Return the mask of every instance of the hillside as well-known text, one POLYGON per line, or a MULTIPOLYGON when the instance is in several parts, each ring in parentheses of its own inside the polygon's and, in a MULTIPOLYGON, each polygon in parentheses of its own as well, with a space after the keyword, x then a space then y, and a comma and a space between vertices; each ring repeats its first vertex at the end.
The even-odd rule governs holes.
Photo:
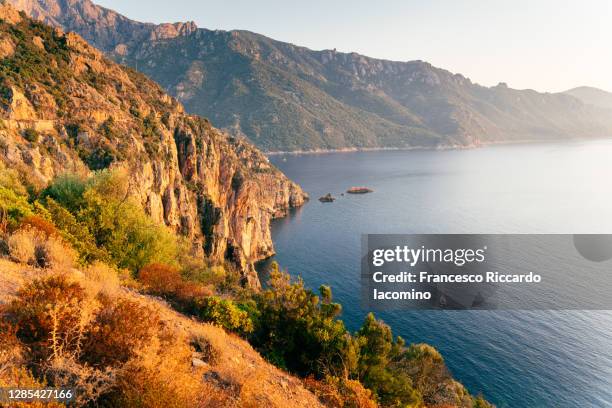
POLYGON ((271 218, 284 215, 291 207, 300 206, 306 197, 300 188, 270 165, 266 157, 244 140, 227 136, 211 126, 207 120, 185 114, 181 105, 140 73, 113 63, 75 34, 67 34, 21 17, 12 9, 4 8, 0 24, 0 115, 2 126, 0 133, 0 159, 13 168, 20 168, 32 175, 30 182, 34 185, 43 186, 55 177, 65 173, 87 174, 92 171, 108 168, 125 168, 129 176, 129 195, 135 198, 156 222, 166 225, 189 240, 195 253, 214 262, 228 261, 237 266, 246 281, 256 287, 260 285, 252 263, 274 253, 269 226, 271 218))
POLYGON ((342 53, 332 50, 316 51, 275 40, 247 31, 213 31, 197 27, 192 22, 158 25, 139 23, 85 0, 8 0, 18 7, 50 23, 75 31, 115 60, 129 65, 148 75, 184 103, 187 111, 208 117, 218 126, 238 135, 244 135, 265 151, 281 151, 391 147, 439 147, 474 146, 484 143, 529 140, 542 140, 608 136, 612 130, 612 114, 605 109, 587 105, 571 95, 540 93, 530 90, 513 90, 503 84, 489 88, 472 83, 469 79, 420 61, 402 62, 380 60, 353 53, 342 53))
MULTIPOLYGON (((260 406, 284 408, 289 407, 322 407, 316 396, 304 387, 301 380, 282 371, 265 361, 247 342, 215 325, 196 322, 170 309, 166 303, 158 299, 141 295, 122 286, 113 270, 99 265, 58 275, 57 271, 40 269, 0 259, 0 326, 4 329, 4 307, 19 300, 19 289, 43 281, 52 279, 86 288, 86 295, 80 302, 80 312, 87 325, 99 324, 105 313, 115 313, 114 327, 114 347, 108 352, 121 350, 121 340, 134 347, 143 347, 125 364, 123 373, 116 367, 91 367, 74 360, 70 348, 51 355, 47 376, 58 381, 57 386, 61 385, 74 387, 77 394, 75 406, 93 406, 91 399, 97 399, 114 387, 124 388, 122 397, 106 406, 177 407, 213 407, 260 406), (146 332, 143 324, 127 320, 126 312, 149 313, 140 317, 146 323, 151 323, 151 318, 159 324, 146 332), (99 320, 87 314, 97 310, 99 320), (128 337, 138 336, 137 341, 128 337), (67 380, 79 382, 62 383, 67 380), (132 323, 132 332, 128 327, 132 323)), ((34 378, 19 369, 26 367, 33 354, 25 352, 25 347, 7 332, 0 330, 0 386, 15 386, 18 380, 22 385, 39 386, 34 378)), ((54 307, 71 307, 59 300, 54 307)), ((64 311, 64 316, 77 310, 64 311)))
POLYGON ((584 86, 583 87, 579 87, 568 90, 562 93, 573 96, 581 100, 583 103, 599 107, 608 109, 612 109, 612 93, 596 88, 584 86))

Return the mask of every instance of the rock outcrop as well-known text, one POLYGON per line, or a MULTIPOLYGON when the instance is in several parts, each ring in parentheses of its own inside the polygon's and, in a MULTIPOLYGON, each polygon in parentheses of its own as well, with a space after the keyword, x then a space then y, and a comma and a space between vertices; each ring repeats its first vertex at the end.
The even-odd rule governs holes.
MULTIPOLYGON (((76 34, 64 32, 19 16, 11 6, 0 6, 0 43, 5 61, 10 60, 0 71, 0 158, 10 166, 25 169, 34 176, 30 181, 42 186, 54 177, 67 172, 84 174, 109 167, 124 167, 129 169, 131 192, 153 218, 192 240, 194 250, 214 261, 231 261, 243 272, 245 281, 256 288, 260 285, 252 263, 274 254, 269 225, 272 218, 285 215, 289 209, 302 205, 306 197, 302 190, 271 165, 264 155, 243 139, 228 136, 213 127, 206 119, 185 114, 182 105, 164 93, 160 87, 139 73, 111 62, 76 34)), ((190 27, 175 27, 156 35, 173 35, 190 27)))

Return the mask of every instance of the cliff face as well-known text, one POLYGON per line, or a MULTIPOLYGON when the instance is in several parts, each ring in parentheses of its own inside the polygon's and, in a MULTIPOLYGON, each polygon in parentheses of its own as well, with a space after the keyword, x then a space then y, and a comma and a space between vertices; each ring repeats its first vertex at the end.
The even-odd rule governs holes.
POLYGON ((87 41, 93 44, 92 39, 96 38, 95 46, 104 51, 114 50, 118 45, 158 38, 170 38, 168 34, 185 25, 181 23, 176 25, 166 24, 158 26, 153 24, 139 23, 131 20, 111 10, 95 5, 91 1, 69 0, 12 0, 7 2, 17 9, 22 10, 32 17, 54 27, 61 27, 68 31, 78 32, 87 41), (153 34, 155 32, 159 33, 166 32, 165 36, 153 34))
POLYGON ((42 185, 58 175, 68 172, 84 173, 109 167, 125 167, 129 170, 131 191, 153 218, 192 240, 196 251, 215 261, 230 260, 240 268, 249 284, 259 286, 252 262, 274 254, 269 225, 271 218, 285 215, 290 208, 302 205, 306 197, 299 187, 270 165, 266 157, 246 141, 225 135, 204 119, 186 114, 178 102, 164 93, 160 87, 139 73, 113 63, 75 34, 67 34, 22 16, 9 6, 0 6, 0 94, 2 128, 0 132, 0 158, 10 166, 23 169, 33 175, 32 182, 42 185))
POLYGON ((159 83, 182 102, 188 111, 206 116, 216 125, 238 135, 245 135, 260 148, 270 151, 392 147, 474 146, 489 142, 603 137, 612 133, 612 110, 590 105, 571 95, 511 89, 503 84, 493 87, 483 87, 458 74, 454 74, 422 61, 399 62, 376 59, 354 53, 343 53, 332 50, 314 51, 245 31, 223 31, 198 28, 192 23, 155 25, 136 22, 86 0, 7 0, 35 17, 78 33, 115 60, 135 67, 159 83))

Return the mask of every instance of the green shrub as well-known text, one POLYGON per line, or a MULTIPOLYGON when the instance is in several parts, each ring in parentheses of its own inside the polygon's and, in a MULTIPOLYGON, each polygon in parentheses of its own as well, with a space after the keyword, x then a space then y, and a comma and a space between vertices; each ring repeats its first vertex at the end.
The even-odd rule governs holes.
POLYGON ((356 363, 356 352, 353 342, 342 321, 337 318, 340 312, 340 305, 331 302, 331 290, 325 286, 321 288, 322 299, 306 288, 301 280, 292 283, 288 274, 279 272, 276 265, 271 273, 268 288, 256 297, 259 315, 255 331, 251 337, 252 343, 264 353, 269 359, 277 364, 301 375, 313 373, 318 376, 330 372, 340 374, 353 371, 356 363))
POLYGON ((102 170, 107 168, 114 162, 120 160, 120 156, 113 147, 106 143, 99 143, 96 147, 88 151, 82 151, 80 155, 81 158, 90 170, 102 170))
POLYGON ((13 190, 0 186, 0 233, 2 229, 13 229, 17 227, 22 218, 32 215, 32 207, 26 196, 19 195, 13 190))
POLYGON ((363 325, 355 335, 359 348, 358 378, 366 387, 372 391, 382 405, 387 406, 411 406, 421 401, 418 391, 414 389, 411 378, 406 371, 399 369, 394 369, 394 363, 404 350, 404 341, 399 337, 394 341, 390 327, 375 318, 371 312, 366 318, 363 325))
POLYGON ((94 236, 85 225, 77 220, 74 215, 51 198, 46 199, 46 208, 50 214, 51 218, 63 239, 71 245, 77 252, 82 263, 90 263, 97 260, 102 261, 110 261, 110 256, 107 251, 103 248, 98 247, 94 236))
POLYGON ((113 117, 111 116, 100 125, 100 131, 107 139, 112 140, 116 138, 118 138, 119 134, 117 130, 116 129, 116 125, 113 117))
POLYGON ((147 264, 156 263, 175 264, 178 251, 178 244, 177 239, 169 229, 162 225, 156 224, 144 211, 141 207, 131 201, 129 197, 127 176, 124 172, 104 170, 96 173, 83 195, 84 204, 77 214, 77 218, 84 223, 96 238, 98 245, 103 247, 107 250, 118 267, 125 268, 135 272, 147 264))
POLYGON ((250 318, 248 313, 240 308, 237 304, 230 300, 226 299, 222 299, 216 296, 206 297, 194 299, 194 308, 198 317, 205 321, 218 325, 230 331, 243 335, 250 334, 253 330, 253 323, 250 318))
POLYGON ((18 173, 13 169, 7 169, 2 161, 0 161, 0 233, 4 232, 8 229, 13 229, 18 226, 22 218, 33 215, 33 208, 28 199, 28 193, 26 188, 21 181, 18 173))
POLYGON ((22 134, 24 138, 28 141, 32 143, 36 143, 39 141, 40 135, 38 131, 32 128, 29 128, 24 130, 22 134))
MULTIPOLYGON (((67 175, 57 179, 43 192, 43 196, 49 204, 51 199, 67 210, 71 216, 55 206, 52 212, 58 227, 66 231, 75 238, 91 234, 97 246, 105 251, 117 267, 128 269, 135 273, 147 264, 156 263, 175 264, 178 251, 178 240, 166 226, 156 224, 144 211, 140 206, 133 202, 129 196, 127 175, 121 171, 102 170, 98 172, 89 180, 67 175)), ((99 259, 104 254, 95 254, 91 245, 87 241, 85 246, 74 245, 81 257, 99 259)))
POLYGON ((194 260, 190 257, 182 256, 179 261, 182 268, 182 274, 185 280, 201 284, 215 287, 220 293, 235 294, 238 292, 244 292, 245 288, 241 284, 241 276, 234 266, 229 264, 220 264, 210 265, 205 262, 194 260))
POLYGON ((20 175, 15 169, 11 169, 7 168, 4 162, 0 161, 0 187, 13 191, 16 195, 21 196, 27 196, 27 190, 21 180, 20 175))
POLYGON ((85 204, 83 197, 87 187, 87 182, 83 177, 73 174, 67 174, 57 177, 42 193, 42 198, 51 198, 67 210, 74 214, 80 210, 85 204))

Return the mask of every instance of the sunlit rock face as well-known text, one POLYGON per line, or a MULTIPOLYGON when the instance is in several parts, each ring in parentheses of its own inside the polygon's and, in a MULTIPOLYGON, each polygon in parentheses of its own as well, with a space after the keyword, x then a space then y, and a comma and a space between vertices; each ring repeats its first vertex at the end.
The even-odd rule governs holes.
MULTIPOLYGON (((215 128, 205 119, 185 114, 182 105, 141 74, 111 62, 79 36, 56 29, 34 27, 28 19, 22 19, 10 6, 1 6, 0 17, 25 35, 18 39, 5 24, 0 31, 0 41, 15 66, 28 66, 28 75, 10 72, 2 78, 0 158, 12 167, 21 168, 33 175, 33 182, 42 186, 56 176, 67 173, 85 174, 104 168, 126 168, 129 174, 130 193, 154 219, 190 239, 195 252, 214 261, 231 261, 242 271, 245 282, 255 287, 260 286, 252 263, 274 253, 270 232, 270 219, 285 215, 290 208, 302 205, 306 197, 302 190, 271 165, 265 156, 245 140, 229 136, 215 128), (41 62, 41 67, 33 66, 17 46, 36 54, 41 62)), ((173 35, 173 29, 158 35, 173 35)), ((180 25, 176 30, 190 29, 180 25)))

